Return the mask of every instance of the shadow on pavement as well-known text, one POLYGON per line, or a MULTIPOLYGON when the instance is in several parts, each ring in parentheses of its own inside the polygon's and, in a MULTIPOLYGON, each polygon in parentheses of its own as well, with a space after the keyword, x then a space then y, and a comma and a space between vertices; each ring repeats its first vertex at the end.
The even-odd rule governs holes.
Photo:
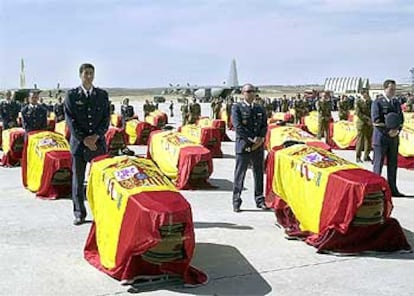
POLYGON ((209 228, 224 228, 240 230, 252 230, 253 228, 251 226, 239 225, 233 223, 213 222, 194 222, 194 228, 198 229, 209 228))
POLYGON ((159 284, 152 286, 147 286, 141 287, 132 285, 127 292, 135 293, 164 290, 168 290, 184 294, 199 295, 265 295, 271 292, 272 288, 253 266, 249 262, 236 248, 228 245, 215 244, 209 243, 197 243, 192 264, 199 268, 209 276, 209 281, 206 285, 194 288, 183 288, 182 283, 159 284))

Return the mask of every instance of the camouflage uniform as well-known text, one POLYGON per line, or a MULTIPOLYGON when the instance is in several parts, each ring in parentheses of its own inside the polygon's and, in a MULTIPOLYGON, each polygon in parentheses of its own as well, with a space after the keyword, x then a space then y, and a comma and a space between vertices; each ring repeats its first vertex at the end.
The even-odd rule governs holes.
POLYGON ((300 123, 300 121, 302 117, 306 113, 305 110, 305 105, 303 100, 301 99, 295 99, 294 104, 293 102, 293 107, 295 111, 295 123, 300 123))
POLYGON ((349 103, 350 102, 346 99, 341 99, 338 103, 339 120, 348 120, 348 112, 350 108, 349 103))
POLYGON ((189 110, 188 102, 187 102, 183 104, 182 104, 180 108, 181 113, 182 117, 182 125, 186 125, 187 123, 188 116, 189 110))
POLYGON ((281 112, 285 112, 284 113, 288 112, 289 107, 289 103, 287 98, 282 98, 281 101, 281 112))
POLYGON ((265 104, 265 111, 266 109, 267 118, 271 118, 273 113, 273 105, 270 100, 271 99, 267 99, 267 100, 265 104))
POLYGON ((369 155, 371 148, 372 136, 373 130, 371 120, 371 100, 360 99, 356 101, 355 112, 355 116, 357 117, 356 122, 357 133, 356 156, 356 160, 360 162, 361 154, 362 150, 364 150, 364 160, 366 161, 370 160, 369 155))
POLYGON ((201 115, 201 108, 200 104, 194 101, 189 107, 189 114, 188 123, 191 124, 195 124, 200 117, 201 115))
POLYGON ((323 135, 324 136, 326 142, 328 137, 329 123, 331 119, 331 102, 328 100, 324 100, 322 99, 317 102, 318 120, 318 136, 317 134, 318 139, 321 139, 323 135))

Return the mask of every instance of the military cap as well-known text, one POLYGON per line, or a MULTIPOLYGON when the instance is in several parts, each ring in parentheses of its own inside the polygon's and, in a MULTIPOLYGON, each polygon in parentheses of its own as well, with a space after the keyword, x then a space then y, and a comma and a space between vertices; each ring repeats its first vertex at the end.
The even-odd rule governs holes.
POLYGON ((401 120, 400 115, 394 112, 391 112, 387 114, 385 118, 385 124, 386 128, 391 129, 396 129, 400 128, 401 122, 401 120))

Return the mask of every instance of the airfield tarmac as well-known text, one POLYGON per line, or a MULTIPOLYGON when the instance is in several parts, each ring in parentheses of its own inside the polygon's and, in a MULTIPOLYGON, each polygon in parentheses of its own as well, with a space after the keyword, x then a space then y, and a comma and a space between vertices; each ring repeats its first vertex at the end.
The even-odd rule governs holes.
MULTIPOLYGON (((273 212, 256 210, 253 198, 253 183, 251 170, 247 173, 241 213, 233 213, 231 201, 234 161, 234 142, 224 142, 221 146, 225 157, 214 159, 214 171, 209 181, 218 188, 210 190, 181 191, 192 207, 196 238, 196 248, 192 264, 209 275, 209 284, 196 288, 182 288, 181 284, 175 282, 141 288, 140 295, 376 295, 414 295, 414 253, 404 254, 399 253, 341 257, 317 254, 315 249, 302 242, 286 240, 282 229, 275 224, 276 220, 273 212)), ((91 224, 85 224, 77 227, 72 225, 72 204, 70 198, 51 201, 36 199, 34 195, 23 188, 21 181, 21 168, 12 168, 0 168, 0 295, 127 295, 134 291, 92 267, 83 257, 83 248, 91 224)), ((414 198, 393 198, 394 208, 392 216, 399 220, 411 245, 414 246, 414 198)), ((398 181, 400 192, 414 196, 414 171, 398 169, 398 181)), ((178 126, 181 120, 179 105, 175 104, 175 117, 169 119, 172 126, 178 126)), ((355 158, 355 151, 334 151, 352 162, 355 158)), ((145 154, 146 146, 130 146, 139 154, 145 154)), ((142 103, 133 103, 138 114, 142 118, 142 103)), ((202 104, 202 115, 209 115, 209 105, 202 104)), ((160 110, 168 111, 168 104, 160 104, 160 110)), ((365 169, 371 169, 371 164, 364 163, 365 169)), ((228 132, 230 138, 234 139, 234 132, 228 132)))

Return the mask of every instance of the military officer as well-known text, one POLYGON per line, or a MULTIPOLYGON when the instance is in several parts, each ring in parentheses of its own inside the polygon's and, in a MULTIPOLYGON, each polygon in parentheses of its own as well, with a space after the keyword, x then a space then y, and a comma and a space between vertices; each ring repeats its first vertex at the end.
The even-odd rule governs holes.
POLYGON ((80 66, 79 71, 81 82, 79 87, 72 89, 67 92, 64 104, 66 122, 71 133, 70 146, 72 157, 72 194, 74 217, 73 225, 79 225, 83 223, 87 214, 84 204, 85 195, 84 192, 84 182, 86 166, 94 157, 108 153, 105 141, 105 134, 108 129, 110 120, 110 108, 108 94, 105 90, 93 86, 93 82, 95 71, 95 67, 91 64, 85 63, 80 66))
POLYGON ((331 114, 331 105, 330 96, 329 92, 324 92, 322 95, 321 99, 317 102, 318 122, 318 136, 317 134, 318 139, 321 139, 323 135, 325 138, 326 143, 328 139, 329 122, 330 123, 332 117, 331 114))
POLYGON ((346 95, 342 95, 338 103, 337 104, 339 116, 339 120, 348 120, 349 109, 350 109, 349 103, 348 99, 346 95))
POLYGON ((398 197, 404 196, 397 188, 396 182, 397 176, 397 166, 399 139, 399 133, 403 125, 404 119, 400 104, 395 97, 396 89, 396 82, 393 80, 386 80, 383 84, 384 90, 384 94, 372 102, 371 111, 371 119, 374 127, 373 136, 373 148, 374 152, 373 167, 374 173, 381 175, 384 159, 387 156, 387 178, 393 196, 398 197))
POLYGON ((245 84, 242 88, 242 93, 244 97, 243 101, 233 105, 232 112, 232 122, 236 132, 236 141, 235 145, 236 161, 234 174, 233 197, 233 208, 234 212, 240 212, 240 208, 242 201, 240 197, 243 189, 245 175, 249 164, 253 165, 254 187, 254 196, 257 208, 267 209, 264 201, 263 190, 264 150, 263 145, 267 127, 266 111, 261 105, 253 103, 255 95, 255 87, 251 84, 245 84))
POLYGON ((196 101, 196 98, 193 98, 193 102, 190 104, 189 109, 189 114, 188 123, 191 124, 195 124, 200 117, 201 115, 201 108, 200 104, 196 101))
POLYGON ((121 107, 121 112, 122 128, 125 128, 126 124, 127 121, 132 119, 134 115, 134 107, 131 105, 129 105, 129 98, 124 98, 123 103, 121 107))
POLYGON ((29 95, 29 104, 24 107, 21 112, 22 114, 22 124, 25 131, 25 140, 27 137, 27 133, 32 131, 43 130, 47 130, 47 109, 39 103, 39 91, 31 91, 29 95))
POLYGON ((17 122, 18 114, 20 111, 20 104, 15 101, 11 92, 12 91, 7 91, 6 93, 6 97, 5 101, 1 102, 0 107, 0 118, 2 118, 3 124, 3 129, 8 129, 17 126, 17 122))
POLYGON ((361 162, 361 153, 364 149, 364 161, 371 161, 369 154, 371 150, 372 127, 371 116, 371 100, 367 90, 362 90, 362 98, 356 101, 355 111, 356 121, 357 134, 356 153, 356 162, 361 162))
POLYGON ((59 122, 64 120, 65 119, 64 110, 64 106, 62 101, 62 97, 60 95, 58 98, 58 102, 54 105, 53 110, 53 111, 55 114, 56 118, 56 122, 59 122))
POLYGON ((281 104, 280 111, 284 113, 288 112, 289 108, 289 101, 287 97, 285 96, 287 95, 283 95, 283 98, 281 100, 281 104))

